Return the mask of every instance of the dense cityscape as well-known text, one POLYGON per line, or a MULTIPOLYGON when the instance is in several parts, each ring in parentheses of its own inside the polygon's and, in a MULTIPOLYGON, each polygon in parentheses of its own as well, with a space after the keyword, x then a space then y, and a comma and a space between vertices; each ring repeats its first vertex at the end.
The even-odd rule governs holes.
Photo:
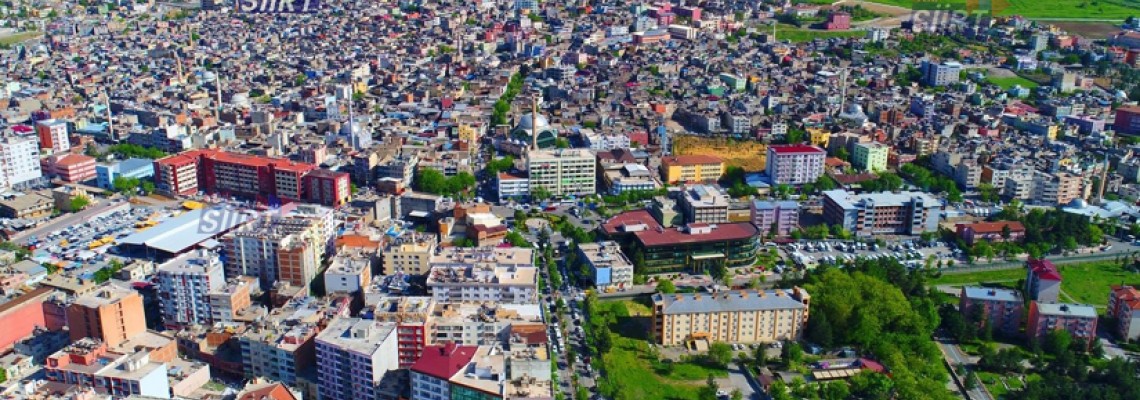
POLYGON ((201 1, 0 0, 0 399, 433 400, 1140 399, 1140 5, 1129 1, 925 2, 903 0, 423 1, 265 0, 201 1))

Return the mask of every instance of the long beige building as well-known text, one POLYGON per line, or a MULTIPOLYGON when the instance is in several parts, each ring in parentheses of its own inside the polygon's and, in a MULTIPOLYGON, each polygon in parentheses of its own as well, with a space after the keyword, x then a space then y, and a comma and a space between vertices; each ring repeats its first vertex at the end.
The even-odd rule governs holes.
POLYGON ((383 253, 383 272, 389 275, 400 273, 415 275, 424 275, 429 272, 431 265, 430 261, 437 248, 437 239, 435 234, 412 232, 408 232, 389 242, 383 253))
POLYGON ((577 196, 592 195, 596 193, 596 159, 594 153, 587 149, 557 149, 555 150, 537 150, 529 152, 527 156, 527 164, 529 175, 529 188, 532 194, 539 188, 546 188, 551 195, 558 197, 573 195, 577 196))
POLYGON ((658 344, 670 346, 683 344, 691 340, 706 340, 710 342, 745 343, 761 343, 800 339, 809 316, 810 296, 803 288, 791 289, 730 291, 718 293, 663 294, 659 293, 653 296, 653 338, 658 344))

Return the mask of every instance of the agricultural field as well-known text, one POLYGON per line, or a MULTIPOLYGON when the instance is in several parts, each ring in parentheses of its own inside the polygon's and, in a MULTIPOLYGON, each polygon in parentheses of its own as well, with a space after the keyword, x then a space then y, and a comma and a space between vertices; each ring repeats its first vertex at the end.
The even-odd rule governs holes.
MULTIPOLYGON (((998 9, 996 15, 1019 15, 1032 19, 1052 19, 1065 20, 1069 19, 1078 20, 1082 19, 1108 21, 1122 21, 1130 16, 1140 15, 1140 3, 1123 0, 996 0, 991 3, 998 9)), ((871 0, 872 2, 908 8, 912 6, 913 0, 871 0)), ((950 1, 947 3, 966 3, 963 1, 950 1)))

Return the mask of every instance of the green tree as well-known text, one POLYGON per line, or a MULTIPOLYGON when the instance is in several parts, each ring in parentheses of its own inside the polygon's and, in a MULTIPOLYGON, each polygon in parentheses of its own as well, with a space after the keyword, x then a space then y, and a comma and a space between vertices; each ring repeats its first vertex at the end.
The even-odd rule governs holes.
POLYGON ((675 293, 676 289, 674 283, 670 280, 662 278, 657 281, 656 289, 659 293, 670 294, 675 293))
POLYGON ((517 231, 512 231, 507 234, 505 238, 508 243, 515 247, 527 248, 531 247, 531 243, 524 238, 522 234, 517 231))
POLYGON ((833 337, 831 325, 827 322, 826 314, 820 314, 808 319, 807 332, 808 340, 823 347, 828 348, 832 346, 833 342, 833 337))
POLYGON ((554 195, 546 187, 542 186, 532 187, 531 192, 532 201, 544 201, 549 199, 554 195))
POLYGON ((85 208, 90 204, 90 200, 84 196, 75 196, 70 199, 70 204, 71 211, 75 212, 81 210, 85 208))
POLYGON ((698 400, 717 400, 717 393, 720 389, 713 376, 711 374, 707 376, 706 385, 698 389, 698 400))
POLYGON ((140 181, 138 178, 118 176, 112 182, 112 187, 114 191, 132 196, 140 186, 140 181))
POLYGON ((724 369, 732 360, 733 354, 733 349, 729 344, 721 342, 715 342, 710 345, 708 353, 708 360, 712 363, 724 369))
POLYGON ((781 360, 787 365, 798 364, 803 359, 803 349, 797 342, 791 341, 785 341, 781 349, 781 360))
POLYGON ((1047 353, 1058 357, 1060 354, 1069 352, 1072 345, 1073 340, 1071 336, 1067 331, 1060 329, 1055 329, 1046 334, 1041 348, 1047 353))

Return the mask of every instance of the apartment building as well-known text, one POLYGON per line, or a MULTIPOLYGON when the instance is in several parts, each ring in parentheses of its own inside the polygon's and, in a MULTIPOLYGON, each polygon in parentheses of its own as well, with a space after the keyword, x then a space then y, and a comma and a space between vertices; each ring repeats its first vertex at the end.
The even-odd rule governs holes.
POLYGON ((545 188, 554 197, 572 196, 596 195, 596 159, 594 153, 587 149, 555 149, 530 151, 527 155, 528 187, 532 195, 539 188, 545 188))
POLYGON ((719 264, 731 267, 748 266, 755 262, 758 243, 758 229, 749 222, 718 224, 714 225, 698 223, 666 228, 644 209, 620 214, 602 223, 602 230, 606 238, 624 243, 636 243, 644 252, 646 274, 685 272, 700 274, 707 273, 719 264))
POLYGON ((968 322, 978 314, 982 323, 996 333, 1001 333, 1007 335, 1015 335, 1019 332, 1024 310, 1024 303, 1018 290, 969 286, 961 288, 959 303, 959 311, 968 322))
POLYGON ((591 243, 581 243, 578 247, 580 258, 590 269, 593 280, 593 285, 600 290, 611 288, 623 288, 633 284, 634 266, 621 250, 617 242, 611 241, 602 241, 591 243))
POLYGON ((438 239, 436 234, 413 232, 407 232, 389 241, 383 252, 383 269, 385 274, 390 275, 400 273, 415 275, 424 275, 428 273, 431 265, 430 260, 435 253, 438 245, 438 239))
POLYGON ((1027 262, 1026 294, 1031 301, 1050 302, 1057 302, 1059 298, 1060 289, 1062 278, 1055 265, 1050 261, 1042 259, 1031 260, 1027 262))
POLYGON ((39 139, 39 146, 45 154, 52 154, 68 151, 71 147, 69 136, 69 129, 67 121, 58 119, 49 119, 37 122, 35 127, 37 135, 39 139))
POLYGON ((799 340, 806 326, 810 304, 810 295, 801 288, 797 287, 792 289, 779 289, 763 291, 749 290, 715 293, 659 294, 652 295, 653 307, 652 332, 657 344, 668 346, 680 345, 692 340, 705 340, 709 342, 746 343, 764 343, 785 340, 799 340))
POLYGON ((142 297, 135 290, 108 284, 79 297, 67 307, 66 314, 72 342, 85 338, 96 338, 112 348, 147 330, 142 297))
POLYGON ((385 374, 399 368, 398 349, 396 330, 393 326, 380 324, 375 321, 356 318, 339 317, 331 321, 328 326, 316 338, 318 378, 319 383, 318 392, 320 399, 375 399, 379 395, 378 386, 385 374))
POLYGON ((430 297, 399 296, 401 297, 387 297, 376 303, 371 309, 372 320, 382 323, 394 324, 397 332, 397 344, 400 368, 407 368, 420 359, 425 347, 431 343, 429 333, 431 318, 436 306, 435 301, 430 297))
POLYGON ((680 199, 680 204, 687 223, 723 223, 728 222, 728 211, 730 198, 726 192, 718 186, 708 185, 691 185, 681 192, 680 199))
POLYGON ((270 158, 210 149, 189 151, 155 160, 156 188, 165 193, 182 195, 191 194, 201 191, 256 199, 260 202, 274 202, 278 200, 313 201, 324 205, 336 207, 345 204, 350 198, 349 174, 343 172, 319 171, 316 165, 283 159, 270 158))
POLYGON ((839 225, 858 236, 868 236, 880 234, 900 234, 915 235, 925 232, 937 231, 943 205, 940 200, 921 192, 887 192, 855 194, 840 189, 823 192, 823 215, 826 222, 832 225, 839 225))
POLYGON ((226 276, 246 275, 258 277, 262 287, 270 288, 276 281, 284 281, 296 286, 307 286, 317 274, 326 253, 333 243, 335 226, 332 210, 321 206, 289 204, 277 213, 254 219, 222 236, 227 258, 226 276))
POLYGON ((241 361, 244 374, 247 378, 262 377, 292 385, 296 384, 303 371, 316 363, 316 337, 319 332, 323 317, 318 311, 319 305, 314 298, 298 298, 274 310, 266 317, 250 325, 248 329, 235 336, 241 348, 241 361))
POLYGON ((374 253, 366 251, 343 251, 334 257, 324 273, 324 280, 326 293, 357 293, 371 285, 372 269, 375 262, 374 253))
POLYGON ((208 325, 213 323, 213 314, 209 294, 221 291, 226 285, 223 266, 219 256, 203 249, 173 259, 161 265, 157 271, 157 284, 163 323, 167 329, 175 330, 194 325, 208 325))
POLYGON ((1133 286, 1113 285, 1110 290, 1107 312, 1107 317, 1111 320, 1116 321, 1116 326, 1112 328, 1118 339, 1132 341, 1140 339, 1140 290, 1133 286))
POLYGON ((504 172, 499 172, 496 178, 497 188, 497 192, 500 200, 517 199, 527 198, 530 192, 529 179, 526 175, 504 172))
POLYGON ((450 383, 450 378, 463 370, 471 361, 478 350, 479 346, 463 346, 452 343, 447 343, 427 348, 423 357, 409 368, 411 372, 411 380, 412 400, 451 400, 450 383))
POLYGON ((851 158, 852 166, 862 171, 868 171, 872 172, 879 171, 886 171, 887 169, 890 150, 890 146, 879 142, 870 142, 868 143, 856 143, 854 147, 854 151, 851 158))
POLYGON ((923 61, 921 68, 923 75, 923 82, 928 86, 944 86, 958 82, 960 73, 962 69, 962 64, 951 61, 945 61, 940 63, 936 63, 931 61, 923 61))
POLYGON ((1074 199, 1084 198, 1083 187, 1083 177, 1065 172, 1049 173, 1036 171, 1034 175, 1032 187, 1032 202, 1035 204, 1048 205, 1069 205, 1074 199))
POLYGON ((27 182, 39 179, 43 176, 40 160, 40 148, 38 143, 34 138, 6 137, 0 140, 0 162, 0 188, 18 187, 27 182))
POLYGON ((207 297, 209 301, 212 323, 231 323, 248 321, 250 317, 257 314, 246 313, 252 305, 252 298, 262 293, 258 278, 247 276, 242 276, 228 280, 221 290, 210 292, 207 297))
POLYGON ((790 235, 792 231, 798 228, 800 207, 799 203, 792 201, 769 201, 755 200, 750 203, 750 215, 751 221, 759 230, 760 236, 786 237, 790 235))
POLYGON ((109 351, 106 343, 96 339, 86 338, 77 341, 66 348, 53 354, 46 360, 44 368, 46 376, 49 381, 65 384, 91 387, 98 393, 108 395, 114 398, 126 398, 132 396, 145 396, 149 398, 167 399, 171 398, 171 389, 166 363, 150 361, 150 353, 146 350, 128 354, 109 351))
POLYGON ((488 301, 484 302, 450 303, 436 302, 429 317, 427 334, 428 344, 455 343, 465 345, 482 345, 505 344, 510 341, 512 329, 528 327, 546 330, 541 308, 537 303, 527 304, 510 304, 488 301))
POLYGON ((1097 324, 1097 311, 1093 306, 1064 303, 1047 303, 1036 301, 1032 301, 1029 306, 1029 310, 1026 334, 1031 341, 1041 342, 1047 334, 1055 330, 1066 330, 1075 342, 1083 342, 1086 349, 1096 340, 1097 324))
POLYGON ((724 173, 725 165, 722 159, 716 157, 699 155, 681 155, 677 156, 662 156, 660 165, 661 179, 668 184, 713 182, 719 179, 724 173))
POLYGON ((826 153, 823 149, 815 146, 795 144, 797 145, 772 145, 768 147, 766 162, 766 171, 773 184, 782 184, 799 185, 815 182, 824 172, 826 153))
POLYGON ((427 286, 433 298, 439 302, 472 302, 487 301, 518 304, 527 304, 537 301, 537 267, 524 265, 496 266, 494 264, 481 263, 473 265, 441 265, 433 266, 428 275, 427 286))
MULTIPOLYGON (((549 377, 536 376, 525 372, 538 372, 529 365, 534 357, 521 357, 515 352, 508 353, 495 346, 463 346, 451 344, 445 344, 426 348, 424 358, 410 368, 411 372, 412 400, 436 400, 459 399, 467 400, 516 399, 551 399, 553 386, 549 377)), ((541 363, 550 364, 547 359, 541 363)))

